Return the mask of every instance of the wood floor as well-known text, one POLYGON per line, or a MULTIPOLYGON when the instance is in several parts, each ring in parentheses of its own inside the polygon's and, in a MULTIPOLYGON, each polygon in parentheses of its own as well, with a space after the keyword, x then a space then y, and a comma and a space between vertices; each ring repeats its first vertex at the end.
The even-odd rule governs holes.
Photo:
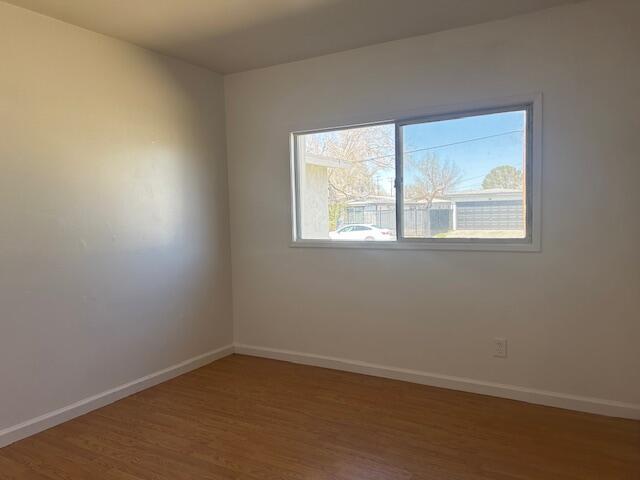
POLYGON ((96 479, 121 480, 153 479, 172 480, 216 479, 312 480, 481 479, 542 479, 547 480, 640 479, 640 422, 591 415, 343 372, 237 355, 224 359, 0 450, 0 479, 96 479))

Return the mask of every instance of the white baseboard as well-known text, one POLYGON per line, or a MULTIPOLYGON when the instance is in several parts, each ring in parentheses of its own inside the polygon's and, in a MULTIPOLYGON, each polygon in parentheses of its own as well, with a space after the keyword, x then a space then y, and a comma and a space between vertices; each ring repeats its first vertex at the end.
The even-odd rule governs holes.
POLYGON ((354 360, 240 344, 236 344, 223 347, 192 358, 180 363, 56 410, 7 428, 0 430, 0 448, 106 405, 232 354, 236 353, 358 373, 427 385, 517 400, 537 404, 603 415, 633 419, 640 419, 640 404, 636 404, 548 391, 420 371, 385 366, 354 360))
POLYGON ((210 363, 233 353, 234 349, 232 344, 192 358, 164 369, 98 394, 81 400, 72 404, 13 426, 0 430, 0 448, 37 433, 107 405, 128 396, 210 363))
POLYGON ((366 362, 299 352, 239 344, 234 344, 235 353, 281 360, 296 363, 340 370, 393 379, 450 389, 511 399, 536 404, 603 415, 633 419, 640 419, 640 404, 636 404, 535 389, 472 379, 379 365, 366 362))

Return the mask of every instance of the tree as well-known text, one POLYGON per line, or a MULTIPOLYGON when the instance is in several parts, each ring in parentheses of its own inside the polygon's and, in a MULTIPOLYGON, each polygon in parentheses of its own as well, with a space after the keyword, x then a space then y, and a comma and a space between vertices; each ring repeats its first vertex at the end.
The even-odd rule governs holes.
POLYGON ((523 185, 523 178, 522 171, 512 166, 506 165, 493 168, 485 177, 482 183, 482 188, 485 189, 501 188, 510 189, 516 189, 521 190, 523 185))
POLYGON ((337 159, 343 164, 339 168, 327 168, 328 192, 328 218, 330 230, 335 230, 346 214, 348 202, 355 200, 365 200, 371 196, 391 195, 392 191, 392 181, 395 158, 394 151, 394 129, 392 125, 372 126, 317 133, 306 136, 305 146, 306 152, 337 159))
POLYGON ((405 167, 406 172, 405 176, 413 177, 411 183, 406 186, 404 196, 409 199, 416 201, 425 201, 427 209, 431 207, 433 200, 444 195, 454 187, 461 180, 461 172, 454 162, 441 160, 436 154, 430 152, 425 155, 417 159, 409 157, 405 167))
POLYGON ((306 148, 307 152, 339 159, 345 162, 345 167, 328 169, 329 196, 329 205, 343 205, 350 200, 363 200, 370 196, 388 194, 380 180, 380 174, 386 170, 391 172, 394 167, 394 136, 393 127, 388 125, 348 129, 309 135, 307 139, 306 148))
POLYGON ((338 202, 336 203, 330 203, 328 207, 329 207, 328 217, 329 223, 329 229, 334 230, 338 228, 339 223, 340 219, 344 216, 347 209, 347 204, 343 202, 338 202))

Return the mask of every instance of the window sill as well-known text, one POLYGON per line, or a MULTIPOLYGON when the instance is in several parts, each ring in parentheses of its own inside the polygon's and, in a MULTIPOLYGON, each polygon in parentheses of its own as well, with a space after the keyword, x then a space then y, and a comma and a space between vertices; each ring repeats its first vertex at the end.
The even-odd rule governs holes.
POLYGON ((326 248, 349 249, 382 250, 438 250, 461 251, 485 251, 508 252, 541 252, 539 242, 506 240, 502 241, 484 240, 450 241, 443 242, 439 241, 412 240, 392 241, 347 241, 325 240, 295 240, 290 243, 290 247, 299 248, 326 248))

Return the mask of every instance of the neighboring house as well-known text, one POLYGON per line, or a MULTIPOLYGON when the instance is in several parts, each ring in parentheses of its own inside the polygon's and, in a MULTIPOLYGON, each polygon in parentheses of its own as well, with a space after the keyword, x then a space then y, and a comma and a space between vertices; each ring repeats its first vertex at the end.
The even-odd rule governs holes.
MULTIPOLYGON (((499 188, 454 192, 434 200, 427 210, 427 201, 404 201, 404 216, 405 236, 429 236, 456 230, 519 230, 524 226, 523 192, 519 190, 499 188)), ((331 157, 313 154, 306 152, 303 135, 299 139, 298 152, 304 152, 298 160, 300 176, 300 208, 303 237, 318 239, 329 238, 329 197, 328 168, 345 168, 349 165, 346 161, 331 157)), ((370 196, 364 199, 347 202, 347 208, 338 220, 338 228, 346 224, 372 224, 395 231, 395 199, 391 196, 370 196)))
MULTIPOLYGON (((404 214, 405 236, 425 236, 455 230, 517 230, 522 228, 524 223, 523 191, 510 189, 488 189, 456 192, 434 200, 431 206, 428 210, 425 201, 405 201, 404 214)), ((375 224, 381 227, 395 229, 395 198, 388 196, 373 196, 363 200, 348 202, 346 214, 341 219, 340 224, 355 223, 366 223, 375 224)))
POLYGON ((373 224, 383 228, 388 228, 395 231, 395 199, 390 196, 370 196, 365 199, 361 200, 348 201, 346 211, 340 219, 338 227, 347 224, 355 224, 359 223, 366 224, 373 224))
POLYGON ((452 218, 452 230, 517 230, 523 228, 524 223, 523 194, 522 190, 496 188, 481 190, 456 192, 448 194, 446 198, 452 202, 453 213, 452 218))
MULTIPOLYGON (((404 207, 404 214, 405 236, 424 236, 429 230, 433 233, 449 230, 451 201, 435 198, 429 210, 429 220, 427 216, 427 210, 426 201, 410 202, 406 201, 404 207)), ((395 219, 395 198, 390 196, 371 196, 364 200, 353 201, 347 202, 347 210, 339 225, 354 223, 361 223, 372 224, 395 231, 396 226, 395 219)))

